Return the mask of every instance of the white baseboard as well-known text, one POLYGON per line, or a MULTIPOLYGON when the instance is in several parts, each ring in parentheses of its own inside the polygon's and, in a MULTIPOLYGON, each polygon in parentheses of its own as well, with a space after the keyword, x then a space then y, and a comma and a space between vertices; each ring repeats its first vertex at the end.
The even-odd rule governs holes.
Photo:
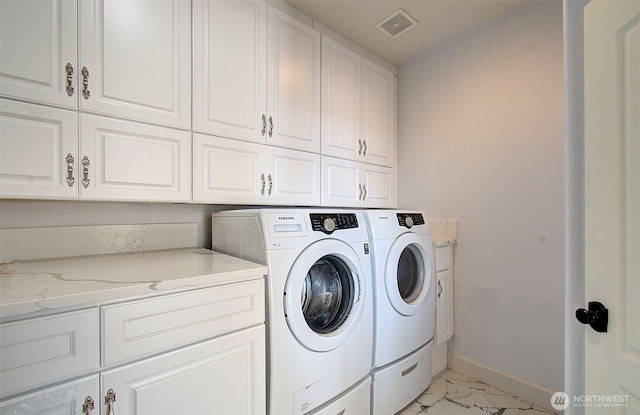
POLYGON ((552 391, 547 388, 537 385, 503 372, 453 353, 448 353, 448 367, 453 370, 469 376, 479 381, 483 382, 549 410, 556 412, 552 409, 550 401, 551 397, 555 391, 552 391))

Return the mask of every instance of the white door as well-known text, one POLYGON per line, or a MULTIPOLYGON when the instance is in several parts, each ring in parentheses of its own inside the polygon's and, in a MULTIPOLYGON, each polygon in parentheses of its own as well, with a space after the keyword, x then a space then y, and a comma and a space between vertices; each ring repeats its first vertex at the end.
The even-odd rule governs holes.
POLYGON ((164 414, 223 414, 258 415, 266 413, 265 333, 264 324, 211 340, 101 373, 102 396, 107 396, 111 390, 115 400, 108 403, 101 397, 100 403, 102 410, 95 413, 115 414, 159 415, 164 414))
POLYGON ((320 59, 321 53, 319 32, 295 19, 272 7, 268 7, 267 40, 267 95, 268 121, 267 144, 319 153, 320 147, 320 124, 321 72, 320 59))
POLYGON ((396 129, 395 102, 395 86, 394 75, 385 69, 365 59, 362 60, 362 133, 364 162, 392 167, 395 166, 396 129))
POLYGON ((361 136, 361 56, 325 36, 322 36, 322 127, 321 154, 356 160, 360 160, 363 147, 361 136))
POLYGON ((220 136, 264 143, 267 129, 266 98, 266 4, 261 1, 242 1, 198 0, 193 2, 194 46, 194 87, 193 130, 220 136))
POLYGON ((181 128, 191 129, 191 2, 181 0, 161 1, 137 0, 121 1, 87 0, 80 2, 79 68, 77 72, 80 77, 80 106, 83 110, 181 128))
POLYGON ((318 154, 267 146, 266 150, 267 202, 273 205, 297 205, 316 206, 320 204, 320 188, 321 178, 320 155, 318 154))
POLYGON ((363 191, 361 180, 361 163, 354 161, 323 156, 321 157, 322 173, 322 190, 321 201, 323 206, 332 206, 361 207, 363 191))
POLYGON ((361 168, 362 198, 364 206, 377 208, 382 207, 390 208, 391 207, 396 207, 397 201, 397 189, 396 172, 395 168, 381 166, 362 163, 361 168))
POLYGON ((99 386, 99 382, 98 375, 91 376, 60 384, 56 386, 31 393, 12 399, 0 402, 0 413, 14 415, 59 415, 98 414, 100 405, 99 386))
POLYGON ((265 145, 236 140, 193 133, 193 201, 205 203, 238 204, 260 205, 265 203, 266 198, 267 184, 265 153, 265 145))
MULTIPOLYGON (((608 327, 606 333, 597 332, 585 325, 585 394, 614 399, 624 408, 608 409, 627 413, 640 414, 640 259, 640 1, 604 1, 594 0, 585 7, 585 215, 585 298, 587 302, 598 301, 608 308, 608 327)), ((586 413, 601 414, 604 408, 586 403, 586 413)))
POLYGON ((82 114, 80 118, 80 128, 81 136, 78 178, 81 199, 103 200, 186 202, 191 201, 191 132, 169 128, 82 114))
POLYGON ((77 112, 44 106, 0 99, 0 197, 11 198, 77 199, 79 179, 78 142, 78 117, 77 112))
POLYGON ((48 0, 44 1, 0 1, 0 48, 2 55, 0 62, 0 95, 69 108, 77 108, 77 78, 80 72, 76 65, 77 37, 77 2, 70 0, 48 0))

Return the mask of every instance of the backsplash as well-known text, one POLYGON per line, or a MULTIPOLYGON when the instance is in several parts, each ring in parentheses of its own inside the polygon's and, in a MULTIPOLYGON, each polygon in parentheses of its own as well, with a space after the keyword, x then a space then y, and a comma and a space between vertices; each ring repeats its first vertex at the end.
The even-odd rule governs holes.
POLYGON ((0 229, 0 262, 9 262, 17 260, 30 260, 48 258, 102 254, 140 252, 167 249, 193 248, 198 246, 198 223, 185 223, 78 226, 0 229))

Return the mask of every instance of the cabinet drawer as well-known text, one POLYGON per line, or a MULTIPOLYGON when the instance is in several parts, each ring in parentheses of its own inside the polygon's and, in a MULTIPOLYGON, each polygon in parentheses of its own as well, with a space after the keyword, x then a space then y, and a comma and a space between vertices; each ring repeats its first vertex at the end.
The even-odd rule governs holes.
POLYGON ((437 272, 449 269, 452 267, 453 255, 453 244, 439 245, 435 244, 435 258, 436 272, 437 272))
POLYGON ((264 323, 265 317, 264 279, 254 281, 177 294, 102 307, 103 337, 103 364, 108 365, 156 353, 203 340, 257 324, 264 323))
POLYGON ((99 368, 99 352, 98 329, 99 322, 98 308, 9 323, 0 324, 0 379, 2 398, 33 388, 60 381, 73 376, 99 368))

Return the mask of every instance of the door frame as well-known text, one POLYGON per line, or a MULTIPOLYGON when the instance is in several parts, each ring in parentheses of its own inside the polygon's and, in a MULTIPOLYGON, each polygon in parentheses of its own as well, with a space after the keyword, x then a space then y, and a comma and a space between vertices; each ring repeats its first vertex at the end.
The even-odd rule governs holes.
MULTIPOLYGON (((585 239, 584 228, 585 224, 584 203, 585 198, 584 177, 584 50, 584 8, 590 0, 563 0, 564 63, 565 155, 565 266, 564 295, 565 299, 564 386, 564 392, 570 397, 584 394, 585 376, 584 368, 585 358, 585 330, 583 325, 578 323, 575 318, 575 309, 585 308, 585 239)), ((584 414, 584 408, 569 405, 563 413, 570 415, 584 414)))

